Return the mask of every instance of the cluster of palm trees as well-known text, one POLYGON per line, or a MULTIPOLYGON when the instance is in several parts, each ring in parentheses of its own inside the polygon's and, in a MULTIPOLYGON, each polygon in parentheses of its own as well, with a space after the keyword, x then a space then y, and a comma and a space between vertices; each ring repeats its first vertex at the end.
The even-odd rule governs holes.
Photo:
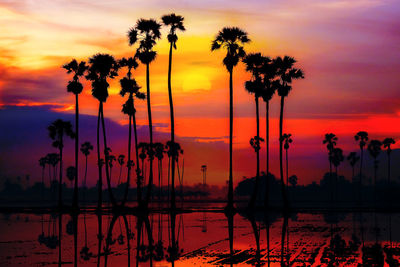
MULTIPOLYGON (((217 50, 222 48, 226 50, 226 55, 223 60, 223 63, 229 73, 229 83, 230 101, 229 111, 230 117, 229 160, 229 176, 228 201, 227 210, 233 210, 233 187, 232 154, 233 122, 233 71, 235 66, 241 61, 246 65, 246 70, 252 74, 251 79, 245 83, 245 88, 247 92, 254 94, 255 98, 256 114, 256 123, 257 127, 256 134, 250 141, 250 144, 256 152, 257 156, 256 179, 253 193, 249 203, 249 208, 254 208, 256 204, 257 192, 260 181, 260 173, 259 152, 261 148, 261 143, 265 140, 260 137, 259 128, 259 100, 260 96, 266 104, 266 151, 267 155, 266 170, 267 176, 269 172, 269 103, 276 91, 280 98, 279 145, 280 143, 280 176, 282 187, 282 193, 285 209, 289 207, 285 185, 283 171, 283 145, 285 141, 283 133, 283 124, 284 100, 289 94, 292 88, 292 81, 296 79, 303 79, 304 75, 302 70, 294 67, 296 60, 290 56, 278 57, 272 59, 259 53, 253 53, 245 54, 244 45, 250 42, 247 33, 242 29, 235 27, 224 27, 216 36, 212 43, 211 48, 212 51, 217 50)), ((269 188, 268 181, 266 187, 265 206, 268 207, 268 196, 269 188)))
MULTIPOLYGON (((175 140, 172 89, 172 57, 173 49, 177 49, 177 30, 184 31, 183 17, 175 14, 163 15, 160 22, 154 19, 139 19, 134 27, 128 31, 128 42, 131 47, 137 45, 134 51, 134 56, 117 60, 112 55, 106 54, 96 54, 89 58, 88 62, 73 60, 63 66, 72 77, 67 86, 67 91, 75 94, 75 127, 73 131, 71 122, 57 120, 49 126, 49 134, 53 141, 53 146, 59 149, 59 206, 62 206, 62 180, 63 176, 62 155, 65 137, 75 138, 75 164, 74 169, 69 168, 68 177, 74 181, 74 188, 73 207, 78 209, 78 200, 79 126, 79 95, 83 90, 81 77, 91 82, 92 94, 98 101, 97 140, 96 144, 97 150, 98 174, 98 209, 102 204, 102 174, 104 165, 110 201, 114 207, 122 206, 126 203, 131 177, 131 168, 136 165, 136 170, 138 194, 138 203, 143 207, 147 207, 150 200, 153 183, 153 166, 154 156, 161 160, 159 143, 154 143, 152 122, 150 90, 150 66, 158 54, 153 48, 161 37, 160 29, 162 25, 169 27, 168 40, 170 44, 168 70, 168 91, 170 107, 171 125, 171 139, 164 147, 168 149, 167 154, 170 159, 171 189, 171 207, 175 209, 175 168, 179 156, 183 151, 175 140), (110 80, 116 78, 122 69, 126 69, 126 75, 120 81, 121 90, 120 95, 128 98, 122 107, 122 112, 129 116, 129 129, 126 188, 124 196, 120 204, 116 199, 111 190, 111 173, 113 162, 117 159, 110 154, 111 150, 107 144, 104 110, 104 104, 109 96, 108 91, 110 80), (142 199, 141 190, 144 172, 139 166, 139 147, 137 133, 135 99, 147 99, 147 107, 149 131, 149 141, 146 145, 145 151, 150 164, 149 168, 147 193, 146 198, 142 199), (146 94, 140 91, 140 87, 133 76, 132 71, 138 67, 138 61, 146 66, 146 94), (131 158, 132 121, 135 138, 136 163, 131 158), (100 142, 100 128, 102 128, 103 144, 103 155, 100 142)), ((85 180, 86 185, 87 165, 87 158, 93 148, 90 143, 86 142, 82 145, 81 150, 86 159, 85 180)), ((123 158, 119 157, 118 162, 122 172, 123 158)), ((44 168, 46 164, 45 159, 40 159, 40 165, 44 168)))
MULTIPOLYGON (((358 176, 359 194, 358 192, 359 201, 361 201, 361 190, 363 174, 362 176, 363 167, 364 153, 365 147, 374 161, 374 184, 375 188, 374 197, 376 201, 376 192, 377 172, 379 165, 378 157, 382 149, 386 149, 388 159, 387 172, 387 176, 388 186, 390 186, 391 181, 391 177, 390 173, 391 169, 391 154, 392 150, 391 146, 396 143, 393 138, 386 138, 382 141, 374 139, 375 140, 369 140, 368 132, 360 131, 353 137, 358 144, 360 149, 360 156, 355 152, 350 152, 347 159, 352 169, 352 178, 355 179, 355 166, 359 160, 360 161, 359 178, 358 176)), ((327 146, 330 170, 329 171, 331 183, 332 181, 332 166, 335 166, 335 177, 338 178, 338 167, 344 160, 343 150, 337 147, 338 137, 332 133, 327 133, 323 142, 327 146)), ((333 191, 331 191, 331 198, 333 201, 333 191)), ((333 185, 330 186, 333 190, 333 185)))

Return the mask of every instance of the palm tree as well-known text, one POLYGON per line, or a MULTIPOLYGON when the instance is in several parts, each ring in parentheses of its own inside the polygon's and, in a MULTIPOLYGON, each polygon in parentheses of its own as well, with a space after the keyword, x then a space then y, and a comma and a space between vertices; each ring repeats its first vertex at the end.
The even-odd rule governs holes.
POLYGON ((68 179, 71 183, 71 187, 72 185, 72 183, 76 178, 75 174, 76 176, 76 170, 74 166, 69 166, 66 170, 66 175, 68 179))
POLYGON ((349 162, 352 168, 352 179, 354 179, 355 173, 355 165, 358 161, 360 158, 357 154, 356 152, 350 152, 350 153, 347 158, 347 159, 349 162))
POLYGON ((112 180, 112 174, 113 162, 116 161, 116 157, 113 155, 109 155, 109 160, 108 164, 109 162, 110 174, 110 180, 112 180))
POLYGON ((126 77, 122 78, 120 81, 121 89, 120 94, 123 98, 128 93, 128 100, 123 104, 122 111, 125 115, 126 113, 129 117, 129 124, 128 147, 128 162, 131 164, 127 164, 127 184, 124 196, 122 203, 125 204, 127 197, 129 187, 130 183, 130 177, 131 169, 134 165, 131 159, 131 147, 132 125, 132 119, 133 121, 135 140, 136 164, 137 186, 137 196, 138 204, 142 203, 141 202, 141 198, 140 175, 141 177, 138 159, 138 148, 136 118, 136 111, 134 102, 134 98, 141 99, 145 99, 145 95, 139 91, 140 87, 132 76, 132 70, 137 68, 138 64, 135 58, 130 57, 128 58, 124 58, 120 60, 121 67, 126 67, 128 70, 126 77))
POLYGON ((61 209, 62 205, 62 182, 63 172, 62 168, 63 160, 64 135, 73 139, 75 136, 74 132, 73 132, 71 123, 67 121, 64 121, 60 119, 59 119, 55 121, 48 127, 49 136, 53 141, 52 146, 59 149, 59 157, 60 161, 59 174, 59 194, 58 205, 61 209))
POLYGON ((148 116, 149 126, 149 137, 150 141, 149 150, 150 159, 149 176, 148 189, 146 197, 145 206, 147 206, 150 200, 151 191, 153 182, 153 167, 154 153, 152 152, 153 148, 153 139, 152 118, 151 113, 150 90, 150 63, 155 60, 157 53, 153 49, 154 45, 156 44, 156 40, 161 39, 161 34, 160 30, 161 26, 156 20, 152 19, 139 19, 137 22, 135 27, 130 29, 128 33, 129 45, 134 45, 139 39, 139 46, 136 51, 135 57, 137 57, 142 63, 146 65, 146 73, 147 105, 148 116))
POLYGON ((359 182, 359 201, 361 201, 361 196, 362 180, 362 176, 363 158, 363 153, 364 147, 365 147, 368 140, 368 133, 364 131, 360 131, 353 137, 356 139, 354 140, 359 142, 360 152, 360 163, 359 182))
POLYGON ((68 74, 73 73, 73 78, 68 83, 67 87, 67 91, 73 93, 75 96, 75 135, 76 133, 75 142, 75 181, 73 199, 73 206, 76 210, 78 207, 78 164, 79 158, 78 160, 79 150, 79 108, 78 95, 83 91, 83 86, 79 80, 85 73, 87 69, 86 62, 82 61, 78 63, 74 58, 68 63, 62 66, 66 69, 68 74))
POLYGON ((154 144, 155 157, 158 159, 158 181, 159 191, 159 200, 161 199, 162 181, 162 162, 164 155, 165 151, 165 147, 164 144, 158 142, 154 144))
POLYGON ((259 152, 261 148, 261 142, 264 141, 260 136, 259 131, 259 99, 262 94, 263 90, 263 86, 261 74, 262 69, 265 63, 270 61, 270 59, 261 55, 261 53, 252 53, 245 56, 243 60, 246 66, 246 71, 251 72, 252 76, 250 80, 245 82, 245 88, 248 93, 254 94, 255 98, 256 114, 256 136, 250 140, 250 144, 254 149, 256 153, 257 160, 256 165, 256 179, 254 189, 249 204, 250 209, 255 207, 260 177, 260 167, 259 152))
POLYGON ((376 184, 377 176, 378 162, 377 158, 379 155, 381 150, 382 144, 382 142, 378 140, 371 140, 369 144, 368 145, 367 149, 370 155, 373 157, 374 161, 374 197, 376 203, 376 184))
POLYGON ((286 184, 287 188, 289 186, 289 182, 288 161, 288 150, 290 145, 293 141, 291 137, 293 135, 289 134, 286 134, 286 133, 281 137, 283 138, 284 146, 286 157, 286 184))
POLYGON ((280 110, 279 133, 280 155, 280 173, 282 192, 282 196, 284 203, 285 209, 288 209, 289 205, 287 197, 287 193, 285 189, 285 186, 283 178, 283 141, 282 137, 283 131, 283 122, 284 100, 286 96, 287 98, 292 88, 292 81, 295 79, 303 79, 304 77, 303 71, 301 69, 293 68, 296 61, 294 58, 287 56, 282 57, 284 58, 278 57, 274 60, 274 64, 276 64, 277 72, 277 76, 279 77, 277 85, 278 89, 278 94, 281 98, 280 104, 280 110))
POLYGON ((250 42, 246 32, 239 28, 235 27, 224 27, 217 35, 213 41, 212 40, 211 51, 219 50, 222 47, 226 49, 227 53, 224 59, 223 58, 223 63, 229 73, 229 87, 230 103, 229 107, 230 121, 229 156, 229 181, 228 198, 228 202, 227 209, 232 211, 233 207, 233 176, 232 151, 233 129, 233 69, 238 63, 245 55, 245 51, 243 45, 250 42))
POLYGON ((323 140, 323 144, 327 144, 326 145, 328 151, 329 167, 330 189, 331 193, 331 201, 333 201, 333 190, 332 171, 332 157, 333 151, 335 147, 337 144, 338 139, 335 134, 331 133, 327 133, 329 134, 325 134, 325 139, 323 140))
MULTIPOLYGON (((94 150, 93 149, 93 145, 89 142, 87 141, 82 144, 80 149, 83 154, 85 157, 85 172, 83 184, 84 190, 85 193, 86 188, 87 173, 88 161, 88 156, 90 155, 90 151, 94 150)), ((84 193, 83 197, 85 201, 85 194, 84 193)))
POLYGON ((333 166, 334 164, 335 170, 335 194, 336 202, 338 199, 338 167, 340 164, 340 163, 344 161, 343 150, 340 148, 335 148, 332 150, 331 159, 333 166))
POLYGON ((49 168, 49 186, 51 189, 53 179, 55 179, 56 177, 56 167, 60 160, 59 154, 55 153, 50 153, 46 155, 47 161, 47 163, 53 167, 53 178, 52 177, 50 167, 49 168))
POLYGON ((121 181, 122 169, 122 168, 125 163, 125 155, 121 154, 119 155, 117 160, 119 165, 120 165, 120 171, 119 176, 118 183, 119 185, 121 181))
MULTIPOLYGON (((183 24, 184 17, 173 13, 171 14, 162 16, 162 21, 164 25, 170 27, 168 37, 167 37, 170 44, 169 56, 168 75, 168 90, 170 110, 171 129, 171 142, 174 143, 175 141, 175 133, 174 114, 172 94, 171 80, 172 64, 172 56, 173 48, 176 49, 176 45, 178 38, 176 30, 185 31, 185 28, 183 24)), ((172 155, 171 177, 172 181, 171 202, 171 207, 175 208, 176 203, 175 202, 175 165, 176 151, 172 155)))
POLYGON ((119 67, 114 57, 108 54, 96 54, 89 59, 89 66, 86 78, 92 82, 92 94, 99 102, 99 106, 97 126, 97 151, 99 171, 98 194, 98 208, 101 209, 102 201, 102 173, 100 163, 101 159, 100 152, 100 119, 102 125, 104 146, 105 162, 107 182, 110 199, 113 205, 116 206, 116 201, 111 190, 111 183, 109 175, 108 164, 109 157, 107 149, 106 134, 103 109, 103 103, 105 103, 108 97, 108 90, 109 84, 107 79, 112 79, 119 74, 117 72, 119 67))
POLYGON ((39 165, 42 169, 42 176, 41 180, 42 184, 42 189, 41 196, 43 201, 44 194, 43 191, 45 186, 44 179, 44 174, 46 165, 48 162, 48 160, 46 156, 39 158, 39 165))
POLYGON ((392 138, 385 138, 382 143, 384 148, 386 148, 386 150, 388 158, 388 185, 390 188, 390 177, 391 179, 390 170, 391 158, 390 156, 392 151, 391 146, 391 145, 395 144, 395 140, 392 138))
POLYGON ((263 87, 262 96, 263 100, 266 104, 266 178, 266 188, 264 200, 264 207, 267 208, 269 200, 269 177, 268 179, 269 171, 269 105, 270 101, 275 93, 278 84, 275 79, 277 72, 276 66, 273 61, 266 61, 264 65, 262 70, 263 82, 263 87))

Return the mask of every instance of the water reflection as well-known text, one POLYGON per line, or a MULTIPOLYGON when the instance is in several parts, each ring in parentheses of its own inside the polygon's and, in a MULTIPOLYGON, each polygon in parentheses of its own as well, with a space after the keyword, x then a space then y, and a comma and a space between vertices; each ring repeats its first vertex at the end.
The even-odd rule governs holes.
POLYGON ((64 265, 83 266, 176 266, 191 266, 195 264, 199 266, 309 266, 314 264, 318 266, 356 266, 360 263, 364 266, 399 266, 400 248, 398 230, 392 226, 399 224, 400 214, 359 213, 289 214, 260 213, 242 214, 228 214, 208 212, 178 213, 154 213, 138 215, 125 214, 87 213, 77 215, 61 214, 42 214, 38 215, 16 214, 4 214, 0 223, 1 230, 0 241, 0 266, 64 265))

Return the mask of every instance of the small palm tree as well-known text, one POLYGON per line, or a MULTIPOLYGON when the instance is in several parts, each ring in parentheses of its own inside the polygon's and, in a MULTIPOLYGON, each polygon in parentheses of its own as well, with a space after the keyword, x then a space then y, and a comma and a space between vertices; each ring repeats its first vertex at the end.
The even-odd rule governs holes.
POLYGON ((119 66, 113 56, 106 54, 96 54, 89 59, 88 73, 85 77, 92 82, 92 94, 99 102, 99 106, 97 126, 97 151, 99 170, 98 195, 98 208, 101 209, 102 201, 102 173, 100 163, 101 158, 100 151, 100 120, 102 127, 103 133, 104 149, 107 184, 109 189, 110 199, 114 207, 117 205, 116 201, 111 190, 111 183, 109 175, 108 163, 109 157, 107 150, 106 132, 104 120, 103 103, 105 103, 108 97, 108 92, 109 84, 107 80, 115 78, 118 74, 119 66))
POLYGON ((296 186, 298 182, 298 177, 295 175, 293 175, 289 177, 289 182, 293 188, 296 187, 296 186))
MULTIPOLYGON (((120 60, 121 67, 125 67, 128 69, 127 74, 124 78, 120 80, 121 89, 120 94, 123 98, 128 93, 128 100, 123 104, 122 111, 125 115, 126 113, 129 117, 129 124, 128 147, 128 162, 131 164, 127 164, 128 173, 127 174, 127 184, 124 196, 122 203, 125 204, 127 197, 129 187, 130 183, 130 177, 131 169, 134 165, 131 159, 131 147, 132 125, 132 119, 133 123, 135 139, 136 165, 136 169, 137 181, 139 181, 140 173, 138 153, 137 124, 136 126, 136 112, 134 98, 142 100, 145 99, 145 95, 139 91, 140 87, 132 76, 132 70, 137 68, 138 64, 135 58, 131 57, 129 58, 124 58, 120 60)), ((139 205, 141 202, 141 187, 137 183, 137 198, 139 205)))
POLYGON ((60 158, 59 154, 55 153, 50 153, 46 156, 49 166, 50 164, 53 168, 53 178, 51 177, 50 168, 49 169, 49 185, 51 188, 51 186, 53 179, 56 179, 56 167, 59 162, 60 162, 60 158))
POLYGON ((359 161, 360 157, 358 156, 356 152, 350 152, 350 153, 347 158, 347 159, 349 162, 352 168, 352 179, 354 179, 355 173, 355 164, 359 161))
POLYGON ((331 161, 335 168, 335 194, 336 202, 338 199, 338 168, 339 166, 344 160, 343 150, 340 148, 335 148, 332 150, 331 159, 332 157, 331 161))
POLYGON ((69 166, 66 170, 66 174, 67 178, 71 183, 71 188, 73 182, 76 178, 76 170, 74 166, 69 166))
POLYGON ((364 131, 360 131, 355 136, 354 135, 355 141, 359 142, 360 152, 360 163, 359 182, 359 201, 361 201, 361 195, 362 181, 362 177, 363 159, 363 152, 368 140, 368 133, 364 131))
POLYGON ((118 183, 119 185, 121 181, 122 169, 122 168, 125 163, 125 155, 121 154, 119 155, 117 160, 119 165, 120 165, 120 171, 119 176, 118 183))
POLYGON ((328 152, 329 166, 329 172, 331 197, 331 201, 333 201, 333 190, 332 171, 332 159, 333 151, 335 147, 337 144, 338 139, 335 134, 331 133, 327 133, 329 134, 325 134, 325 139, 323 140, 323 144, 326 144, 328 152))
MULTIPOLYGON (((171 14, 162 16, 162 21, 165 26, 170 27, 169 29, 168 40, 170 44, 169 56, 168 75, 168 90, 170 111, 171 129, 171 141, 175 143, 175 133, 174 114, 172 94, 171 78, 172 66, 172 56, 173 48, 177 49, 176 42, 177 44, 178 38, 176 32, 177 30, 184 31, 186 30, 183 24, 184 17, 173 13, 171 14)), ((171 202, 171 207, 175 208, 176 203, 175 202, 175 159, 177 155, 172 154, 171 177, 172 181, 171 202)))
POLYGON ((246 32, 239 28, 235 27, 225 27, 220 31, 212 42, 211 51, 219 50, 222 47, 226 49, 227 53, 224 59, 223 58, 223 63, 229 73, 229 90, 230 100, 229 111, 230 117, 229 152, 229 179, 228 198, 228 202, 227 209, 233 210, 233 175, 232 152, 233 130, 233 69, 245 55, 244 44, 251 42, 246 32))
POLYGON ((385 138, 382 143, 384 148, 385 148, 387 153, 388 159, 388 186, 390 186, 390 179, 391 177, 390 172, 391 168, 390 167, 391 161, 391 157, 390 157, 392 150, 391 145, 393 145, 395 144, 395 140, 392 138, 385 138))
POLYGON ((289 182, 288 161, 288 153, 289 147, 290 145, 293 141, 291 137, 293 135, 289 134, 286 134, 286 133, 282 135, 284 146, 286 157, 286 184, 287 188, 289 186, 289 182))
POLYGON ((73 78, 68 82, 67 91, 73 93, 75 96, 75 131, 76 135, 75 140, 75 172, 76 170, 75 178, 75 182, 73 198, 73 206, 76 210, 78 207, 78 167, 79 157, 78 159, 79 153, 79 108, 78 95, 83 91, 83 86, 79 80, 80 77, 84 76, 87 69, 86 62, 82 61, 78 63, 74 58, 72 61, 62 66, 66 69, 68 74, 73 73, 73 78))
POLYGON ((70 122, 61 120, 62 119, 59 119, 55 121, 48 127, 49 136, 53 141, 52 146, 59 149, 59 157, 60 161, 59 174, 59 193, 58 206, 61 208, 63 204, 62 201, 62 185, 63 171, 62 167, 63 161, 64 136, 69 137, 72 139, 76 137, 72 129, 72 126, 70 122))
POLYGON ((110 171, 110 179, 112 182, 112 169, 114 165, 113 164, 115 160, 116 162, 116 158, 115 156, 110 154, 109 157, 109 162, 108 160, 110 171))
POLYGON ((42 176, 41 180, 42 184, 42 191, 41 193, 42 201, 44 196, 43 190, 45 186, 44 179, 44 174, 46 165, 48 162, 48 160, 46 156, 39 158, 39 165, 42 169, 42 176))
POLYGON ((243 60, 246 66, 246 71, 250 72, 252 75, 251 79, 245 83, 245 88, 248 93, 254 94, 255 98, 256 116, 256 136, 250 140, 250 144, 254 149, 256 153, 256 179, 254 188, 252 196, 249 203, 249 208, 254 208, 257 196, 257 192, 259 187, 260 173, 260 165, 259 152, 261 148, 261 142, 264 141, 260 136, 259 129, 259 99, 264 91, 263 86, 262 77, 261 75, 263 66, 268 63, 270 59, 261 55, 261 53, 252 53, 245 56, 243 60))
MULTIPOLYGON (((90 151, 94 150, 93 149, 93 145, 89 142, 87 141, 82 144, 80 149, 82 153, 85 157, 85 173, 83 182, 84 192, 85 193, 87 183, 87 178, 88 156, 90 155, 90 151)), ((84 193, 83 197, 85 201, 85 194, 84 193)))
POLYGON ((367 150, 374 160, 374 197, 376 202, 376 186, 377 176, 378 162, 377 158, 379 155, 382 149, 382 142, 378 140, 371 140, 369 144, 368 145, 367 150))
POLYGON ((278 83, 276 79, 277 71, 276 66, 273 61, 266 61, 262 69, 263 83, 263 87, 262 96, 263 100, 266 104, 266 178, 267 176, 266 183, 266 193, 264 199, 264 207, 267 208, 269 200, 269 181, 268 177, 269 173, 269 119, 269 109, 270 101, 276 92, 278 83))
POLYGON ((282 196, 284 203, 285 209, 288 209, 289 205, 285 188, 283 177, 283 141, 282 137, 283 131, 283 123, 284 101, 285 97, 287 97, 292 89, 292 81, 296 79, 303 79, 304 77, 303 71, 301 69, 293 68, 296 61, 294 58, 287 56, 282 57, 284 58, 278 57, 274 59, 274 63, 277 69, 277 75, 279 78, 277 83, 278 91, 278 95, 281 97, 280 106, 279 135, 280 151, 280 174, 282 190, 282 196))
MULTIPOLYGON (((136 51, 135 57, 137 57, 142 63, 146 65, 147 108, 148 113, 150 146, 149 147, 151 150, 153 147, 153 135, 151 110, 150 93, 150 63, 154 61, 156 57, 157 53, 153 49, 155 44, 157 40, 161 38, 161 34, 160 30, 161 26, 156 20, 152 19, 139 19, 136 24, 135 27, 130 29, 128 33, 129 45, 134 45, 139 39, 139 45, 136 51)), ((146 207, 150 200, 151 191, 153 182, 153 163, 154 157, 150 157, 149 175, 149 179, 148 188, 145 204, 146 207)))
MULTIPOLYGON (((164 144, 157 142, 158 143, 154 143, 154 147, 155 157, 157 158, 158 162, 158 178, 159 194, 159 199, 161 199, 162 181, 162 161, 164 157, 164 153, 166 153, 164 144)), ((173 205, 172 207, 174 207, 173 205)))

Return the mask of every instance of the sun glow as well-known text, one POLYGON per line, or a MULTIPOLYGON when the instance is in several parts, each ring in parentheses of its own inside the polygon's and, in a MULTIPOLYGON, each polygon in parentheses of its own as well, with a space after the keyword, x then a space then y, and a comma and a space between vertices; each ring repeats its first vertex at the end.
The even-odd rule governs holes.
POLYGON ((211 88, 211 83, 207 75, 201 72, 193 71, 191 71, 186 73, 182 76, 184 76, 182 84, 182 90, 185 92, 191 91, 206 90, 210 90, 211 88))

